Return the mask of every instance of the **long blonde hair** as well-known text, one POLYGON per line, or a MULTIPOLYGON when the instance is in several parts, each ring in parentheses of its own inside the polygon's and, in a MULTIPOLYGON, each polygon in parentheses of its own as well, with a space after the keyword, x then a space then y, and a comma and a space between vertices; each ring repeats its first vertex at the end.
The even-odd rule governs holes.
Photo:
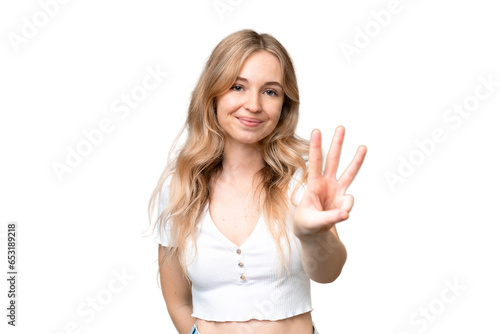
MULTIPOLYGON (((290 218, 290 202, 288 187, 296 171, 302 169, 302 177, 297 184, 304 183, 307 178, 306 158, 310 143, 295 134, 299 114, 299 93, 293 64, 285 48, 273 37, 267 34, 259 34, 251 30, 242 30, 233 33, 222 40, 214 49, 206 64, 192 95, 185 124, 172 146, 167 164, 151 196, 148 207, 149 219, 151 225, 151 214, 155 208, 154 204, 160 200, 161 191, 166 179, 171 175, 170 190, 170 200, 155 222, 154 228, 164 228, 165 224, 170 224, 170 247, 164 247, 165 255, 159 264, 160 268, 168 255, 177 257, 182 268, 184 279, 189 283, 186 259, 188 237, 194 243, 196 255, 195 229, 210 197, 210 182, 221 173, 224 145, 224 132, 218 123, 215 108, 215 99, 229 89, 234 83, 246 58, 255 51, 265 50, 276 56, 280 62, 283 76, 284 100, 280 118, 274 132, 262 140, 262 153, 265 166, 258 173, 259 181, 258 188, 259 192, 264 194, 263 214, 277 247, 281 264, 285 266, 288 273, 289 257, 286 266, 280 243, 281 238, 285 237, 288 244, 288 254, 290 254, 290 241, 286 232, 286 220, 290 218), (187 129, 187 139, 174 158, 170 158, 179 137, 187 129)), ((296 191, 297 187, 293 190, 292 199, 296 191)))

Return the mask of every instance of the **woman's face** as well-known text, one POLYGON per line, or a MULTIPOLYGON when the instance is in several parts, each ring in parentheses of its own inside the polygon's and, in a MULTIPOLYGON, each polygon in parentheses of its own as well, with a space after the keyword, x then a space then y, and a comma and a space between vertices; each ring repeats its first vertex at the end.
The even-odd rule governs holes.
POLYGON ((284 96, 281 68, 278 58, 267 51, 262 50, 253 53, 244 61, 237 79, 229 90, 216 98, 217 118, 219 123, 226 133, 226 141, 234 141, 245 144, 255 144, 272 133, 276 126, 280 117, 284 96))

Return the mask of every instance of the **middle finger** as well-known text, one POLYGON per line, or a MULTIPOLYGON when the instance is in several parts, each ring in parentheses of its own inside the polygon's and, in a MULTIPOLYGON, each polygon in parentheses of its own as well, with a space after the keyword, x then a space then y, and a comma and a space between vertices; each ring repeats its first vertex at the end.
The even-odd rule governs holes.
POLYGON ((329 176, 335 178, 336 178, 336 175, 338 167, 341 151, 343 141, 345 132, 345 128, 342 126, 338 126, 335 131, 335 133, 328 153, 327 158, 325 169, 325 176, 329 176))

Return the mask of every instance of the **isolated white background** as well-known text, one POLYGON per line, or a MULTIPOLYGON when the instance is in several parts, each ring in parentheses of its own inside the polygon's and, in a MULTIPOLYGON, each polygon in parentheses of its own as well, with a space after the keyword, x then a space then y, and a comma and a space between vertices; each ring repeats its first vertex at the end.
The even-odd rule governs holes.
POLYGON ((456 128, 442 119, 445 111, 474 93, 481 76, 500 81, 500 50, 498 9, 491 0, 459 1, 400 0, 401 11, 348 62, 340 48, 342 42, 352 44, 357 30, 374 20, 370 12, 386 9, 390 1, 231 1, 233 9, 219 16, 211 1, 68 1, 17 53, 7 37, 21 33, 25 17, 30 20, 41 8, 37 0, 1 2, 0 122, 1 168, 0 178, 1 266, 6 273, 6 223, 18 222, 18 328, 6 326, 7 280, 0 283, 2 333, 64 333, 65 326, 75 322, 81 333, 175 333, 156 279, 157 245, 145 231, 148 227, 147 202, 165 164, 168 150, 184 121, 190 95, 210 51, 225 35, 245 27, 272 34, 284 44, 295 62, 301 96, 301 115, 298 133, 307 138, 314 127, 323 131, 325 151, 337 124, 347 127, 340 169, 350 162, 358 145, 368 146, 366 161, 349 191, 356 199, 350 219, 336 226, 349 254, 342 275, 333 284, 312 284, 313 318, 320 333, 498 333, 500 326, 496 318, 500 312, 498 214, 498 163, 500 87, 456 128), (58 179, 51 164, 65 161, 68 146, 73 148, 85 138, 82 131, 94 129, 106 117, 116 126, 75 169, 58 179), (392 190, 385 178, 387 172, 397 173, 401 157, 407 158, 418 148, 414 141, 430 138, 434 128, 442 128, 448 138, 392 190), (141 83, 148 66, 170 73, 124 120, 112 111, 112 103, 141 83), (76 310, 101 293, 113 279, 113 270, 133 277, 90 322, 76 310), (424 327, 411 324, 408 318, 423 308, 437 307, 446 280, 458 282, 466 288, 424 327))

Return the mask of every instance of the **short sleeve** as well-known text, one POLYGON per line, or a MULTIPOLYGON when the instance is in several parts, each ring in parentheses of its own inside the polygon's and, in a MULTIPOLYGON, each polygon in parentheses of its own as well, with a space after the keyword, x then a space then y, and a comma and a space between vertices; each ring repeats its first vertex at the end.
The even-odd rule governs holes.
MULTIPOLYGON (((169 246, 170 236, 170 221, 167 219, 162 229, 161 224, 157 224, 157 233, 154 241, 165 246, 169 246)), ((170 174, 165 181, 162 187, 159 200, 158 217, 160 216, 163 211, 166 207, 169 201, 169 191, 170 187, 171 175, 170 174)))

